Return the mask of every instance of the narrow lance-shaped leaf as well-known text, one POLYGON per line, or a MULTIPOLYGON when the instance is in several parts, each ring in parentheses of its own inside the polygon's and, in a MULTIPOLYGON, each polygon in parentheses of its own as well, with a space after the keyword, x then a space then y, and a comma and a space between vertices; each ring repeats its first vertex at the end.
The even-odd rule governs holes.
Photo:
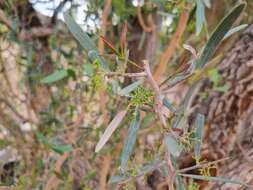
POLYGON ((201 31, 205 21, 205 8, 204 4, 202 0, 196 0, 197 5, 196 12, 196 35, 199 35, 201 31))
POLYGON ((143 83, 143 81, 141 80, 134 82, 131 84, 122 89, 118 92, 119 95, 124 96, 128 96, 130 92, 131 92, 136 89, 139 85, 143 83))
POLYGON ((58 81, 67 77, 68 75, 68 74, 67 70, 63 69, 62 70, 58 70, 42 79, 41 82, 42 83, 48 84, 51 83, 58 81))
POLYGON ((176 185, 178 190, 186 190, 184 183, 184 182, 181 176, 177 175, 176 178, 176 185))
POLYGON ((137 133, 138 130, 140 125, 140 113, 138 108, 136 108, 134 115, 134 117, 130 124, 129 132, 122 151, 121 160, 121 168, 124 169, 126 168, 128 162, 131 155, 136 141, 137 133))
POLYGON ((233 8, 231 12, 220 22, 218 26, 212 34, 204 48, 199 60, 197 62, 197 68, 202 68, 209 60, 213 55, 214 54, 216 49, 221 42, 224 37, 230 29, 243 10, 246 4, 245 3, 241 3, 233 8))
POLYGON ((98 61, 104 69, 108 70, 108 66, 105 62, 103 58, 99 56, 99 52, 95 44, 91 39, 86 32, 84 32, 81 28, 75 21, 70 14, 70 12, 68 11, 64 13, 64 19, 66 23, 67 26, 73 35, 78 41, 84 49, 88 55, 89 59, 93 62, 98 61))
POLYGON ((99 152, 105 144, 109 139, 118 126, 125 116, 127 112, 128 111, 125 110, 118 112, 114 118, 110 123, 106 129, 104 133, 97 144, 95 150, 95 152, 99 152))
POLYGON ((198 113, 196 117, 195 124, 196 131, 195 133, 196 143, 194 147, 195 158, 199 158, 200 157, 201 143, 202 145, 203 132, 205 117, 204 115, 198 113))
POLYGON ((174 156, 177 157, 179 156, 182 150, 182 146, 181 148, 180 146, 175 138, 171 134, 167 134, 169 135, 166 135, 164 139, 165 143, 166 146, 169 153, 174 156))
POLYGON ((200 180, 216 181, 218 182, 229 183, 237 184, 247 187, 253 187, 249 185, 238 180, 234 180, 226 178, 221 177, 205 176, 190 174, 183 174, 179 173, 178 175, 185 177, 187 177, 200 180))

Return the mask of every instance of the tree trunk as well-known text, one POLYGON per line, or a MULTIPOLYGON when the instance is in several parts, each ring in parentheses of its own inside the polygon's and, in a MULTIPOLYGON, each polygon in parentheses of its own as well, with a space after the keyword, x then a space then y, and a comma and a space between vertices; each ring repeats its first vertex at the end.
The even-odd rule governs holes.
MULTIPOLYGON (((224 83, 229 86, 229 90, 224 93, 218 92, 210 88, 210 82, 204 82, 201 92, 208 92, 209 96, 206 100, 203 100, 199 97, 197 101, 197 110, 205 114, 206 116, 206 121, 204 141, 203 145, 202 156, 211 160, 227 157, 232 158, 227 161, 220 164, 217 170, 217 176, 222 176, 231 179, 235 179, 253 185, 253 101, 253 22, 240 36, 236 41, 232 49, 228 52, 218 68, 220 74, 224 83)), ((224 183, 219 183, 209 182, 204 185, 203 189, 208 190, 232 190, 247 189, 239 185, 224 183)))

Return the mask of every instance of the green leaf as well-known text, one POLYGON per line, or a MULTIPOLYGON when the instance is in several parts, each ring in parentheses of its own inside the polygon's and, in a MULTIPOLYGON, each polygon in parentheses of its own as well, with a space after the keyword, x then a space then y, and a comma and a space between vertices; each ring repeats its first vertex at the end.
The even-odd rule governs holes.
POLYGON ((165 136, 164 141, 166 146, 169 153, 174 156, 177 157, 179 156, 182 150, 182 146, 181 148, 180 146, 175 138, 170 134, 169 134, 165 136))
POLYGON ((228 33, 224 36, 223 40, 227 39, 229 37, 235 33, 240 31, 244 29, 249 25, 247 24, 243 24, 241 25, 240 25, 229 30, 228 33))
POLYGON ((176 178, 176 182, 177 190, 186 190, 184 183, 181 176, 177 175, 176 178))
POLYGON ((246 5, 245 3, 241 3, 233 8, 229 14, 220 22, 218 26, 212 34, 205 46, 199 60, 197 60, 197 67, 198 69, 204 67, 205 65, 213 55, 218 46, 221 42, 224 37, 230 29, 234 23, 240 15, 246 5))
POLYGON ((110 138, 113 133, 116 129, 125 116, 127 112, 126 110, 121 110, 123 111, 118 112, 114 118, 110 123, 103 134, 96 146, 95 151, 96 153, 100 151, 105 144, 110 138))
POLYGON ((36 135, 39 141, 46 146, 56 152, 60 154, 63 154, 65 152, 71 152, 72 150, 72 146, 70 145, 64 145, 53 143, 52 143, 41 133, 37 132, 36 135))
POLYGON ((214 84, 214 86, 217 86, 221 80, 221 77, 219 73, 217 68, 216 68, 209 70, 208 73, 207 73, 210 79, 214 84))
POLYGON ((125 141, 124 146, 122 151, 121 160, 121 167, 124 171, 126 169, 129 159, 131 155, 136 141, 137 133, 138 130, 140 126, 140 113, 138 108, 136 107, 133 120, 131 122, 128 135, 126 140, 125 141))
POLYGON ((131 177, 130 175, 123 174, 121 175, 117 175, 113 176, 110 178, 108 183, 110 184, 117 183, 124 181, 131 177))
POLYGON ((143 80, 139 80, 139 81, 134 82, 131 84, 120 90, 118 93, 120 96, 128 96, 130 92, 134 91, 139 85, 143 83, 143 80))
POLYGON ((228 86, 230 85, 222 85, 224 86, 220 86, 214 87, 214 90, 221 92, 227 92, 230 87, 228 86))
POLYGON ((90 77, 92 77, 94 74, 95 73, 93 68, 92 64, 88 63, 86 63, 82 66, 84 67, 84 72, 90 77))
POLYGON ((144 128, 150 126, 150 124, 151 124, 155 121, 156 117, 154 113, 153 112, 150 112, 146 113, 145 117, 142 119, 141 126, 139 127, 144 128))
POLYGON ((203 132, 205 117, 203 114, 200 114, 198 113, 195 120, 195 126, 196 130, 195 134, 196 142, 194 148, 195 158, 199 158, 200 156, 201 147, 203 135, 203 132))
POLYGON ((215 181, 224 183, 228 183, 237 184, 248 187, 253 187, 249 185, 240 181, 236 180, 228 179, 229 178, 217 177, 209 176, 205 176, 190 174, 185 174, 179 173, 178 175, 185 177, 187 177, 200 180, 215 181))
POLYGON ((64 69, 60 70, 58 70, 42 79, 41 82, 42 83, 47 84, 55 82, 63 79, 67 77, 68 77, 68 71, 64 69))
POLYGON ((99 52, 95 44, 85 31, 84 33, 84 31, 81 28, 75 21, 70 14, 70 12, 68 11, 64 13, 64 19, 68 28, 73 35, 78 41, 84 49, 88 55, 88 56, 92 63, 93 62, 98 61, 103 68, 107 70, 108 70, 108 66, 105 62, 103 58, 99 56, 99 52))
POLYGON ((205 8, 204 4, 202 0, 196 0, 197 5, 196 12, 196 35, 199 35, 201 31, 205 21, 205 8))
POLYGON ((70 145, 64 145, 56 144, 52 144, 51 147, 51 149, 60 154, 64 154, 64 152, 71 152, 72 150, 72 146, 70 145))

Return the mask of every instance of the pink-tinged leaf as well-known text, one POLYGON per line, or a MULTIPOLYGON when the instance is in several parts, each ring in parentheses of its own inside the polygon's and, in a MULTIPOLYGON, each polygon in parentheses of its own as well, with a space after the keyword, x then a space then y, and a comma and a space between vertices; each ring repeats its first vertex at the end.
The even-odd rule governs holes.
POLYGON ((99 152, 105 144, 109 139, 118 126, 125 116, 127 112, 126 110, 121 110, 123 111, 118 112, 116 116, 114 118, 110 123, 106 129, 104 133, 97 144, 95 150, 95 152, 99 152))

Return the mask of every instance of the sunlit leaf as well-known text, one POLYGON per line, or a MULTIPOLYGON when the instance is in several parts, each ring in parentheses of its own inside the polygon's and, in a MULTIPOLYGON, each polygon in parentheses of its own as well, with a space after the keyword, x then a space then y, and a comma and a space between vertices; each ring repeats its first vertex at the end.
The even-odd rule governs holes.
POLYGON ((137 107, 134 114, 134 117, 132 121, 131 122, 129 129, 128 135, 126 140, 125 141, 122 152, 121 159, 121 168, 124 169, 127 167, 127 164, 131 155, 136 141, 137 133, 138 130, 140 125, 140 113, 137 107))
POLYGON ((213 55, 218 46, 221 42, 224 37, 230 29, 234 23, 240 15, 244 8, 246 4, 245 3, 241 3, 233 8, 229 14, 220 22, 218 26, 214 31, 206 44, 201 54, 200 58, 197 62, 197 68, 202 68, 209 60, 213 55))
POLYGON ((204 115, 198 113, 195 120, 195 127, 196 131, 195 134, 196 142, 194 148, 195 158, 200 158, 201 144, 202 144, 203 132, 205 117, 204 115))
POLYGON ((97 144, 95 150, 95 152, 99 152, 105 144, 109 139, 118 126, 125 116, 127 112, 128 111, 125 110, 118 112, 114 118, 110 123, 106 129, 104 133, 97 144))
POLYGON ((166 135, 164 139, 165 143, 166 146, 169 153, 174 156, 177 157, 179 156, 182 150, 182 146, 181 148, 180 146, 175 138, 175 137, 170 134, 166 135))

